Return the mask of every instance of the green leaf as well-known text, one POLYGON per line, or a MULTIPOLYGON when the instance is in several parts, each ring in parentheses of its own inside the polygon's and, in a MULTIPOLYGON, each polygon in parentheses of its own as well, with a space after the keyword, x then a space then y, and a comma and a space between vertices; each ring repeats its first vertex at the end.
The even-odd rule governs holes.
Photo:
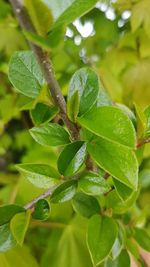
POLYGON ((32 112, 30 112, 33 123, 38 126, 39 125, 43 123, 47 122, 54 118, 59 111, 59 109, 55 106, 49 106, 45 104, 41 103, 37 103, 36 107, 35 108, 30 111, 32 112))
POLYGON ((36 34, 31 32, 23 31, 24 35, 25 35, 26 39, 39 46, 45 50, 49 52, 50 52, 51 48, 51 45, 48 39, 45 38, 47 37, 40 36, 36 34))
POLYGON ((87 148, 89 153, 99 166, 118 180, 126 185, 132 189, 136 190, 137 189, 138 181, 138 163, 134 152, 129 148, 103 138, 98 137, 90 143, 88 144, 87 148))
POLYGON ((21 172, 25 178, 29 180, 32 184, 40 188, 47 188, 51 187, 55 185, 59 182, 59 177, 60 177, 56 170, 52 167, 48 165, 44 164, 19 164, 16 166, 20 173, 21 172))
POLYGON ((21 52, 15 52, 13 56, 11 58, 9 66, 9 78, 14 87, 21 93, 31 98, 36 98, 39 94, 44 83, 43 75, 38 63, 33 52, 29 51, 25 51, 21 52))
POLYGON ((97 199, 92 196, 89 196, 83 193, 79 192, 73 197, 73 199, 72 204, 75 211, 81 215, 88 218, 92 216, 97 213, 100 213, 100 207, 98 202, 97 199))
POLYGON ((110 255, 113 261, 114 260, 119 256, 119 255, 125 243, 125 237, 126 239, 125 230, 121 224, 119 224, 118 227, 118 234, 114 244, 112 248, 111 254, 110 255))
POLYGON ((49 30, 53 22, 53 17, 50 10, 46 4, 41 0, 35 0, 37 1, 31 0, 25 0, 25 5, 29 14, 33 24, 35 28, 39 35, 45 35, 49 30))
POLYGON ((35 267, 39 267, 39 265, 34 257, 31 253, 31 251, 29 247, 25 246, 22 247, 18 246, 14 248, 7 252, 3 253, 0 254, 0 259, 1 267, 16 267, 19 263, 19 267, 28 267, 30 266, 35 267))
POLYGON ((146 136, 150 136, 150 106, 149 106, 145 109, 144 113, 146 117, 146 130, 145 134, 146 136))
POLYGON ((137 242, 132 238, 128 239, 126 241, 126 246, 129 252, 137 259, 139 259, 139 248, 137 242))
POLYGON ((53 123, 48 123, 43 126, 39 127, 35 127, 31 129, 29 131, 34 140, 41 145, 46 146, 55 146, 64 145, 70 143, 69 136, 68 132, 61 126, 59 124, 53 123))
POLYGON ((88 172, 81 176, 78 185, 79 183, 79 188, 84 192, 89 195, 93 195, 98 196, 102 194, 107 193, 110 189, 111 188, 110 186, 105 179, 96 173, 88 172))
POLYGON ((48 244, 46 249, 46 253, 44 253, 44 257, 42 257, 41 267, 48 267, 48 263, 50 263, 50 267, 93 267, 90 258, 86 245, 86 237, 87 219, 81 216, 73 216, 73 219, 69 220, 69 223, 67 224, 62 233, 62 229, 52 229, 50 236, 48 240, 48 244))
POLYGON ((5 224, 5 225, 0 226, 0 252, 4 252, 10 249, 11 249, 16 246, 16 242, 14 238, 13 237, 12 233, 10 231, 10 226, 9 224, 5 224))
POLYGON ((57 187, 54 191, 51 196, 51 202, 54 203, 62 203, 70 200, 71 199, 72 199, 76 192, 77 185, 77 181, 73 180, 65 182, 64 183, 57 187))
POLYGON ((120 198, 124 201, 125 201, 130 197, 133 192, 133 190, 128 187, 124 184, 115 179, 113 179, 114 184, 117 192, 120 198))
POLYGON ((135 228, 134 227, 133 236, 139 245, 144 249, 148 251, 150 251, 150 236, 146 231, 145 229, 135 228))
POLYGON ((102 106, 104 107, 95 108, 86 113, 85 115, 80 118, 78 118, 78 122, 84 127, 90 131, 101 137, 103 137, 121 144, 132 148, 135 148, 136 143, 136 139, 135 130, 132 123, 128 117, 123 111, 116 107, 108 106, 102 106))
POLYGON ((97 74, 89 68, 83 68, 77 71, 76 71, 71 80, 69 86, 68 97, 68 101, 71 101, 71 97, 75 94, 76 91, 78 91, 79 97, 79 116, 80 116, 89 110, 96 102, 99 91, 99 82, 97 74))
POLYGON ((50 212, 50 206, 47 200, 43 199, 41 199, 35 204, 34 208, 34 212, 32 214, 32 218, 38 220, 47 220, 49 218, 50 212))
POLYGON ((86 145, 84 142, 80 141, 76 141, 66 146, 59 156, 58 161, 57 163, 59 172, 65 176, 70 176, 78 171, 79 169, 82 165, 85 159, 86 153, 86 145))
POLYGON ((22 246, 24 241, 25 235, 27 231, 29 225, 31 212, 32 211, 28 210, 25 212, 19 213, 15 215, 12 219, 10 223, 10 228, 13 235, 15 239, 20 246, 22 246))
POLYGON ((94 266, 96 266, 102 262, 109 254, 112 248, 114 243, 117 236, 117 226, 114 220, 111 218, 106 217, 102 217, 98 215, 94 215, 90 220, 89 222, 87 240, 88 247, 94 266))
POLYGON ((135 105, 136 116, 137 120, 136 121, 137 135, 138 139, 143 138, 145 132, 146 124, 146 118, 144 114, 139 106, 135 104, 134 107, 135 105))
POLYGON ((13 204, 8 205, 0 206, 0 225, 3 225, 9 222, 13 216, 17 213, 19 213, 25 211, 23 207, 13 204))
POLYGON ((54 17, 55 22, 53 26, 53 28, 56 28, 62 26, 60 25, 65 25, 69 24, 74 21, 78 16, 78 18, 80 17, 92 9, 95 5, 97 1, 98 0, 89 0, 85 2, 85 0, 83 3, 83 0, 62 0, 64 1, 58 0, 54 0, 56 1, 50 0, 49 1, 43 0, 47 3, 51 10, 54 17))
POLYGON ((117 258, 113 261, 112 260, 108 258, 107 262, 106 263, 105 267, 125 267, 130 266, 130 258, 128 252, 124 249, 117 258))
POLYGON ((68 117, 69 117, 71 121, 76 122, 76 119, 79 112, 79 96, 78 91, 75 91, 75 92, 68 101, 67 104, 67 109, 68 117))
POLYGON ((135 203, 138 196, 139 191, 133 191, 133 192, 129 198, 125 201, 122 201, 120 197, 118 195, 114 189, 113 191, 109 193, 106 199, 106 206, 108 209, 112 209, 113 213, 116 214, 122 214, 128 211, 132 208, 135 203))

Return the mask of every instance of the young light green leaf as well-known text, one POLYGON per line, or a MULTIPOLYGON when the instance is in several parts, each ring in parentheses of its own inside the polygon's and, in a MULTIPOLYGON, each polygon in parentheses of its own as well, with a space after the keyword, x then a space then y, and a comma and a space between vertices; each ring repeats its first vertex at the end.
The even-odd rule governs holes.
POLYGON ((78 91, 75 91, 75 92, 68 101, 67 104, 67 109, 68 117, 69 117, 71 121, 76 122, 76 120, 79 110, 79 96, 78 91))
POLYGON ((19 164, 16 166, 20 173, 21 172, 24 176, 25 178, 29 180, 32 184, 40 188, 47 188, 51 187, 55 185, 59 182, 59 177, 60 177, 56 170, 52 167, 48 165, 44 164, 19 164))
POLYGON ((12 234, 10 230, 10 226, 9 224, 5 224, 1 226, 0 227, 0 252, 4 252, 11 249, 16 246, 17 243, 16 243, 15 239, 14 239, 12 234))
POLYGON ((37 103, 36 107, 35 108, 30 111, 32 112, 30 112, 33 123, 38 126, 39 125, 43 123, 47 122, 54 118, 55 116, 59 111, 59 109, 55 106, 49 106, 43 103, 37 103))
POLYGON ((41 145, 46 146, 55 146, 64 145, 70 143, 69 136, 68 132, 61 126, 59 124, 53 123, 48 123, 43 126, 39 127, 34 127, 31 129, 29 131, 34 140, 41 145))
POLYGON ((88 228, 87 241, 88 247, 94 266, 96 266, 100 264, 109 254, 112 248, 114 243, 117 236, 117 226, 115 222, 112 218, 104 217, 102 217, 98 215, 95 215, 90 219, 88 228))
POLYGON ((134 228, 133 235, 138 244, 143 248, 148 251, 150 251, 150 236, 146 231, 146 230, 138 228, 134 228))
POLYGON ((50 214, 50 206, 47 200, 43 199, 41 199, 35 204, 34 208, 34 212, 32 214, 32 218, 38 220, 47 220, 50 214))
POLYGON ((10 226, 11 231, 13 235, 13 236, 19 245, 22 246, 24 241, 25 235, 27 231, 29 224, 30 220, 31 212, 32 211, 28 210, 25 212, 19 213, 14 216, 11 221, 10 226))
POLYGON ((138 105, 134 104, 136 113, 136 126, 137 136, 139 140, 142 138, 143 138, 145 132, 146 126, 146 117, 142 110, 141 109, 138 105))
POLYGON ((132 189, 136 190, 137 189, 138 179, 138 163, 134 152, 129 148, 125 146, 123 146, 115 142, 110 142, 112 141, 99 137, 89 143, 87 147, 88 151, 96 163, 103 169, 109 173, 118 180, 126 185, 132 189))
POLYGON ((68 201, 73 198, 74 194, 75 196, 77 185, 77 181, 73 180, 65 182, 55 189, 51 196, 51 202, 54 203, 62 203, 68 201))
POLYGON ((88 172, 84 174, 80 177, 79 184, 79 188, 84 192, 89 195, 93 195, 98 196, 102 194, 107 193, 110 189, 111 188, 110 186, 105 179, 96 173, 88 172))
POLYGON ((82 165, 85 159, 86 153, 86 145, 84 142, 80 141, 76 141, 66 146, 59 156, 58 161, 57 163, 59 172, 65 176, 70 176, 78 171, 79 169, 82 165))
POLYGON ((100 213, 100 207, 98 202, 97 199, 92 196, 89 196, 83 193, 79 192, 73 197, 73 199, 72 204, 75 211, 84 217, 86 217, 88 218, 94 215, 95 214, 100 213))
POLYGON ((78 91, 79 99, 79 116, 83 115, 86 112, 96 103, 97 98, 99 91, 99 82, 97 74, 89 68, 83 68, 74 73, 69 85, 68 97, 68 101, 71 101, 72 96, 74 95, 76 91, 78 91))
POLYGON ((53 20, 53 15, 52 17, 51 11, 45 3, 41 0, 35 0, 37 1, 31 0, 25 0, 24 2, 33 24, 35 26, 36 30, 37 31, 39 35, 44 35, 49 31, 51 26, 52 26, 53 20))
POLYGON ((23 207, 13 204, 8 205, 0 206, 0 226, 5 224, 8 223, 15 214, 18 213, 25 211, 23 207))
POLYGON ((42 72, 33 52, 29 51, 23 51, 21 52, 15 52, 10 61, 9 68, 9 78, 14 87, 21 93, 31 98, 36 98, 39 94, 44 83, 44 80, 42 72))
POLYGON ((130 258, 128 253, 124 248, 120 254, 115 260, 111 260, 109 257, 105 265, 105 267, 125 267, 130 266, 130 258))
POLYGON ((78 122, 84 127, 90 131, 101 137, 107 138, 120 144, 133 148, 135 148, 136 142, 136 138, 134 126, 128 117, 123 111, 116 107, 110 106, 102 106, 104 107, 94 108, 88 112, 83 116, 80 118, 78 118, 78 122))
POLYGON ((120 182, 116 179, 113 178, 113 181, 117 192, 120 198, 124 201, 125 201, 130 197, 133 192, 133 190, 124 184, 120 182))

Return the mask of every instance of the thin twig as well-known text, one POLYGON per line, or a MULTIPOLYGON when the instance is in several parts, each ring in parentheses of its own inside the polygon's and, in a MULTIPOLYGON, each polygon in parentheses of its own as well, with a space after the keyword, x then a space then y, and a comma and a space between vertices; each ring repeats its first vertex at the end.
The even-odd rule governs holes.
MULTIPOLYGON (((68 117, 67 115, 66 108, 66 103, 64 98, 61 92, 60 86, 55 78, 55 76, 52 65, 51 61, 47 52, 43 51, 42 48, 36 45, 31 42, 29 42, 29 44, 31 48, 34 52, 41 68, 51 94, 54 102, 59 108, 60 110, 60 115, 68 129, 73 139, 78 139, 79 135, 79 133, 77 125, 71 122, 68 117)), ((16 15, 23 30, 30 32, 36 33, 35 29, 29 17, 25 8, 20 0, 9 0, 16 15)))
POLYGON ((39 200, 44 199, 50 196, 57 187, 58 186, 54 186, 50 188, 42 194, 37 197, 29 202, 23 207, 26 209, 30 209, 34 207, 34 206, 39 200))

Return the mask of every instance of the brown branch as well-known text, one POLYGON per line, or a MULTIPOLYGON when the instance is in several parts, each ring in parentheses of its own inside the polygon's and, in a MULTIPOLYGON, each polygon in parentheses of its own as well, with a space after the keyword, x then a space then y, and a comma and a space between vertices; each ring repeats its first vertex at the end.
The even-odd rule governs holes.
POLYGON ((42 199, 44 199, 50 196, 57 187, 58 186, 54 186, 50 188, 42 194, 37 197, 29 202, 23 207, 26 209, 32 209, 37 202, 42 199))
MULTIPOLYGON (((34 52, 41 67, 42 71, 53 99, 54 103, 59 107, 60 111, 61 118, 62 118, 70 133, 73 139, 78 139, 79 135, 78 129, 77 125, 72 123, 69 119, 67 115, 66 108, 66 103, 61 91, 60 87, 56 79, 55 80, 55 75, 53 69, 51 61, 47 52, 43 51, 40 47, 36 45, 31 42, 29 42, 29 44, 31 48, 34 52)), ((26 31, 36 33, 35 29, 29 17, 25 8, 20 0, 9 0, 10 2, 22 29, 26 31)))

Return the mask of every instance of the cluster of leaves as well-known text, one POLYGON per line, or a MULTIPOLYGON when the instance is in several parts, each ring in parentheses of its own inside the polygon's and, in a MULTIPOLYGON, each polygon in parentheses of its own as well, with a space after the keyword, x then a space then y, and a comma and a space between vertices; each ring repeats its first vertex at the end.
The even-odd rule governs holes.
MULTIPOLYGON (((120 92, 117 87, 115 92, 114 80, 119 79, 121 75, 125 75, 127 83, 131 86, 132 72, 129 80, 125 72, 135 67, 129 53, 124 52, 120 62, 119 50, 131 50, 131 46, 142 31, 143 35, 148 34, 148 16, 143 15, 147 10, 147 0, 130 5, 130 1, 117 1, 116 10, 134 9, 131 22, 132 32, 128 33, 128 25, 122 41, 117 27, 114 37, 102 36, 99 32, 87 39, 87 57, 74 61, 73 53, 79 53, 79 49, 86 45, 83 39, 81 46, 77 48, 72 40, 67 39, 62 53, 62 40, 66 26, 82 15, 81 22, 92 18, 95 13, 95 27, 98 27, 99 17, 109 25, 105 32, 113 26, 99 10, 92 9, 97 1, 91 0, 84 2, 79 0, 61 1, 37 1, 36 6, 34 1, 25 0, 26 7, 38 34, 24 33, 27 38, 47 51, 51 50, 57 76, 67 100, 67 114, 69 118, 79 128, 79 138, 74 140, 60 118, 59 107, 55 106, 47 88, 44 76, 33 52, 23 49, 27 47, 24 38, 14 24, 14 34, 22 37, 13 49, 8 46, 3 54, 5 59, 1 59, 1 72, 3 84, 1 85, 0 128, 1 137, 0 144, 0 154, 9 161, 7 151, 11 151, 12 156, 17 155, 13 163, 19 163, 15 167, 9 164, 3 166, 6 176, 2 173, 0 180, 3 186, 0 192, 0 196, 5 205, 0 206, 0 259, 4 267, 6 262, 14 258, 12 266, 16 266, 17 259, 14 255, 27 255, 26 266, 38 266, 37 262, 30 254, 26 247, 20 248, 24 242, 31 248, 37 259, 41 261, 41 266, 45 267, 51 260, 51 266, 83 267, 100 266, 130 266, 129 252, 142 267, 140 247, 150 252, 149 217, 150 213, 148 207, 150 179, 150 162, 147 143, 150 138, 150 105, 143 110, 136 104, 130 109, 122 103, 118 104, 116 100, 123 100, 125 92, 120 96, 120 92), (90 67, 91 61, 88 54, 102 37, 103 43, 101 48, 96 48, 95 53, 102 55, 102 62, 97 62, 95 71, 90 67), (41 196, 30 209, 25 203, 40 194, 41 196), (112 100, 99 78, 99 68, 107 90, 116 96, 112 100), (107 51, 112 41, 116 42, 119 37, 118 47, 107 51), (22 51, 13 53, 7 70, 7 57, 20 47, 22 51), (142 6, 144 10, 137 24, 136 18, 142 6), (14 90, 7 93, 7 89, 12 90, 6 78, 7 73, 14 90), (6 127, 15 131, 9 134, 4 131, 6 127), (61 229, 42 229, 53 226, 61 229), (61 56, 63 52, 66 61, 62 62, 61 56), (16 168, 21 174, 21 180, 16 173, 16 168), (16 127, 10 123, 20 121, 16 127), (119 56, 119 65, 115 65, 119 56), (48 189, 48 198, 44 192, 48 189), (111 59, 113 63, 107 68, 111 59), (59 58, 55 57, 60 50, 59 58), (71 58, 66 60, 67 53, 71 58), (144 26, 144 32, 139 26, 144 26), (46 16, 39 16, 42 12, 46 16), (56 46, 60 40, 60 47, 56 46), (23 130, 27 126, 30 130, 23 130), (93 10, 84 16, 90 9, 93 10), (128 70, 126 64, 130 64, 128 70), (66 83, 68 88, 66 95, 66 83), (39 229, 33 228, 39 225, 39 229)), ((10 15, 10 6, 3 1, 1 5, 3 21, 8 19, 17 22, 10 15)), ((136 53, 139 48, 132 47, 131 54, 136 53)), ((125 100, 127 104, 131 92, 127 89, 128 94, 125 100)), ((69 24, 70 30, 75 31, 73 24, 69 24)), ((136 71, 134 83, 139 77, 136 71)), ((146 81, 141 77, 142 83, 146 81)))

